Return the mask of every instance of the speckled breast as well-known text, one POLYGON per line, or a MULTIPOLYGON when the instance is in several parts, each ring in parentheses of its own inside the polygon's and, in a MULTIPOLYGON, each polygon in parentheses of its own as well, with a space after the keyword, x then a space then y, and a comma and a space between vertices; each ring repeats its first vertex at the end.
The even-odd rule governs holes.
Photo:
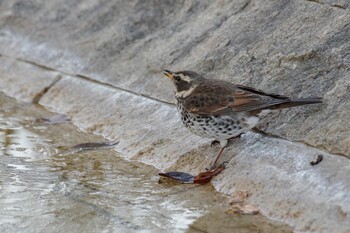
POLYGON ((176 102, 177 107, 180 114, 183 124, 193 133, 199 136, 219 140, 231 138, 239 135, 249 130, 249 126, 245 122, 244 116, 242 114, 228 115, 213 116, 209 115, 201 115, 193 114, 185 110, 181 103, 176 102))

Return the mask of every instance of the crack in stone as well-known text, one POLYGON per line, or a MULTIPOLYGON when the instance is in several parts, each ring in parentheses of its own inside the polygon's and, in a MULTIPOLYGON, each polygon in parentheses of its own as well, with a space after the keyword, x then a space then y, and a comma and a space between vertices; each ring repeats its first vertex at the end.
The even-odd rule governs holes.
POLYGON ((168 105, 172 107, 175 107, 175 104, 162 100, 158 99, 148 95, 142 93, 138 93, 124 88, 118 87, 108 83, 99 81, 84 75, 78 74, 74 76, 71 77, 82 79, 86 81, 95 83, 98 85, 100 85, 114 89, 134 95, 148 99, 168 105))
POLYGON ((39 104, 39 102, 44 95, 58 82, 62 79, 62 75, 58 74, 51 84, 35 95, 32 101, 33 104, 39 104))
POLYGON ((258 134, 268 138, 278 139, 294 143, 299 143, 304 145, 321 151, 329 154, 343 157, 347 159, 350 159, 349 157, 344 154, 340 153, 335 153, 330 151, 325 147, 321 145, 313 145, 304 141, 292 141, 277 135, 276 135, 262 131, 255 127, 256 128, 251 129, 251 131, 258 134))
POLYGON ((336 3, 332 4, 333 5, 326 3, 322 2, 319 0, 304 0, 308 2, 313 2, 321 5, 326 6, 333 8, 341 9, 344 10, 348 10, 348 8, 336 3))
POLYGON ((245 10, 252 1, 253 0, 250 0, 248 1, 240 8, 238 12, 234 13, 236 14, 241 12, 245 10))
POLYGON ((18 61, 28 64, 30 64, 45 70, 58 72, 64 74, 66 73, 59 70, 57 70, 53 68, 46 66, 42 64, 37 63, 37 62, 24 59, 10 56, 8 55, 0 54, 0 56, 3 56, 8 58, 12 58, 18 61))
MULTIPOLYGON (((93 79, 93 78, 80 74, 71 74, 61 70, 58 70, 54 68, 37 63, 37 62, 24 59, 15 57, 7 56, 9 55, 0 54, 0 58, 1 56, 14 59, 17 61, 32 65, 40 68, 46 70, 61 73, 57 76, 61 76, 65 75, 69 76, 73 78, 80 79, 91 82, 107 87, 128 93, 134 95, 148 99, 165 104, 172 107, 175 107, 175 104, 173 103, 158 99, 148 95, 142 93, 138 93, 121 87, 115 86, 111 84, 93 79)), ((35 96, 32 101, 32 103, 36 104, 40 100, 42 96, 39 97, 35 96), (39 100, 36 99, 39 98, 39 100)), ((54 81, 53 84, 50 84, 49 87, 50 88, 60 80, 54 81)), ((36 95, 38 95, 43 91, 47 92, 48 90, 45 91, 46 87, 45 89, 36 95)))
POLYGON ((340 153, 339 152, 337 153, 329 151, 325 146, 321 144, 319 145, 312 145, 304 141, 294 141, 300 143, 301 143, 310 147, 315 148, 319 150, 324 151, 330 154, 343 157, 347 159, 350 159, 346 154, 340 153))
MULTIPOLYGON (((17 61, 33 65, 46 70, 54 71, 59 73, 53 82, 47 87, 46 87, 34 97, 32 103, 37 104, 40 100, 47 92, 51 88, 60 80, 63 78, 62 75, 66 75, 76 79, 80 79, 100 85, 131 94, 167 105, 171 107, 175 108, 175 104, 165 101, 140 93, 134 92, 130 90, 115 86, 111 84, 99 81, 87 76, 79 74, 74 75, 61 71, 53 69, 55 68, 48 67, 44 65, 36 63, 36 62, 18 58, 11 57, 17 61)), ((339 153, 333 153, 329 151, 321 146, 317 146, 309 144, 303 141, 292 141, 282 137, 262 131, 254 127, 251 131, 259 134, 265 137, 279 139, 290 142, 295 143, 299 143, 307 146, 313 148, 323 151, 329 154, 340 156, 350 159, 346 155, 339 153)), ((1 53, 0 56, 6 57, 10 57, 1 53)))

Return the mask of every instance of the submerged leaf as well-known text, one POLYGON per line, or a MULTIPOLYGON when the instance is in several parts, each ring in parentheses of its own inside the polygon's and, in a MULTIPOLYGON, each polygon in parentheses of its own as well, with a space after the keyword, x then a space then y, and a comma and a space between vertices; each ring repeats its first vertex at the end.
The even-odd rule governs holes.
POLYGON ((178 181, 182 183, 193 183, 194 179, 194 176, 190 174, 182 172, 176 172, 176 171, 174 172, 158 173, 158 175, 164 177, 172 179, 178 181))
POLYGON ((93 142, 78 144, 74 146, 70 147, 74 149, 87 150, 92 150, 102 148, 111 147, 116 145, 120 142, 118 141, 115 141, 111 142, 93 142))
POLYGON ((48 118, 42 118, 36 119, 36 122, 44 124, 60 124, 69 122, 71 120, 65 115, 61 114, 58 114, 54 115, 48 118))

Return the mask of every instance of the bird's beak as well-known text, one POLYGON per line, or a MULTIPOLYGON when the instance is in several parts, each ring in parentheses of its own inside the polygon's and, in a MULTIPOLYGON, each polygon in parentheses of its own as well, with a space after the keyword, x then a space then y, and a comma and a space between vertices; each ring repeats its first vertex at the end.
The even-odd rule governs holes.
POLYGON ((168 70, 164 70, 163 72, 165 76, 166 75, 168 78, 172 79, 173 77, 173 73, 172 72, 168 70))

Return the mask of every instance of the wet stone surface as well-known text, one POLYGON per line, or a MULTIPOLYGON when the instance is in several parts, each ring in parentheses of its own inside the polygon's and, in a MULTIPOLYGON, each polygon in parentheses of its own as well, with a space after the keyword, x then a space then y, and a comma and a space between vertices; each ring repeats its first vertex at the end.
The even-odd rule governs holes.
MULTIPOLYGON (((134 0, 124 1, 18 0, 0 1, 0 90, 17 99, 29 102, 33 101, 55 112, 66 114, 79 129, 99 133, 112 141, 118 140, 117 150, 124 158, 137 160, 158 167, 162 172, 181 171, 197 175, 211 160, 216 148, 210 148, 208 141, 190 134, 182 125, 174 107, 166 103, 173 101, 172 85, 161 73, 163 69, 178 70, 194 70, 208 77, 221 79, 275 93, 296 97, 322 96, 324 100, 323 105, 286 109, 269 115, 258 125, 263 134, 248 133, 226 150, 222 161, 229 161, 225 170, 211 181, 218 191, 230 195, 239 190, 250 192, 249 203, 256 205, 262 214, 295 227, 295 232, 349 232, 350 226, 350 91, 350 6, 348 0, 260 1, 243 0, 231 1, 184 1, 134 0), (313 167, 309 162, 317 161, 318 155, 323 155, 323 161, 313 167)), ((33 140, 49 140, 25 147, 10 131, 5 139, 18 145, 6 143, 8 157, 24 156, 20 163, 5 160, 0 170, 6 178, 10 174, 23 174, 26 187, 35 188, 35 182, 26 181, 30 172, 49 181, 40 180, 39 184, 52 185, 55 189, 47 194, 80 190, 74 182, 81 183, 84 175, 91 180, 92 172, 90 156, 105 165, 119 164, 109 170, 101 169, 103 189, 113 185, 114 179, 132 174, 139 179, 141 174, 150 174, 133 183, 131 178, 124 180, 137 186, 142 194, 148 193, 141 186, 147 181, 154 190, 192 189, 181 186, 156 185, 158 171, 141 165, 140 174, 136 174, 115 152, 105 149, 101 155, 94 151, 74 152, 65 149, 77 144, 100 141, 104 139, 85 137, 64 125, 33 125, 17 117, 32 115, 25 112, 9 112, 3 117, 16 116, 13 121, 4 118, 7 123, 16 122, 30 133, 35 133, 33 140), (23 171, 7 165, 24 165, 32 170, 23 171), (57 155, 63 164, 68 163, 69 168, 56 167, 57 155), (58 188, 62 175, 69 176, 63 183, 67 188, 58 188), (126 174, 117 173, 125 166, 126 174), (69 164, 69 160, 75 161, 74 165, 69 164), (117 175, 110 178, 106 174, 117 175)), ((78 222, 87 229, 95 229, 91 226, 110 226, 112 221, 82 221, 93 217, 64 200, 58 207, 59 198, 53 198, 53 211, 62 206, 70 215, 70 219, 60 212, 56 216, 42 220, 49 226, 59 229, 58 223, 78 222)), ((169 195, 180 209, 192 204, 205 213, 215 213, 208 207, 197 207, 206 200, 196 189, 197 199, 190 198, 188 192, 182 197, 169 195), (186 205, 177 203, 187 199, 186 205)), ((30 232, 37 220, 19 214, 23 228, 30 232)), ((41 216, 46 203, 30 208, 36 202, 30 199, 29 211, 41 216)), ((17 219, 17 214, 5 212, 3 219, 17 219)), ((120 213, 133 218, 131 222, 140 223, 138 215, 120 213)), ((15 198, 17 193, 5 192, 3 187, 0 194, 15 198)), ((32 118, 51 119, 52 115, 38 114, 32 118)), ((106 196, 94 199, 100 208, 106 196)), ((124 206, 114 200, 104 206, 124 206)), ((214 230, 219 228, 214 222, 205 220, 214 230)), ((147 225, 140 230, 158 231, 147 225)), ((221 216, 223 211, 218 213, 204 216, 221 216)), ((217 201, 208 202, 210 206, 218 205, 217 201)), ((154 211, 165 212, 157 205, 154 211)), ((231 224, 236 218, 227 218, 231 224)), ((112 194, 121 198, 114 189, 112 194)), ((16 230, 19 224, 10 225, 16 230)), ((91 194, 87 194, 89 204, 91 194)), ((26 197, 33 195, 28 191, 26 197)), ((0 212, 9 210, 0 208, 0 212)))
POLYGON ((18 102, 0 93, 0 143, 1 147, 0 162, 0 232, 46 232, 49 228, 51 232, 239 232, 292 232, 290 228, 268 220, 261 216, 246 216, 226 213, 229 207, 228 198, 215 192, 211 185, 178 185, 158 182, 157 170, 153 167, 134 161, 127 161, 118 156, 117 152, 110 147, 81 151, 66 149, 78 144, 106 141, 101 137, 80 131, 68 121, 61 124, 43 124, 35 119, 51 117, 55 115, 38 106, 18 102))

